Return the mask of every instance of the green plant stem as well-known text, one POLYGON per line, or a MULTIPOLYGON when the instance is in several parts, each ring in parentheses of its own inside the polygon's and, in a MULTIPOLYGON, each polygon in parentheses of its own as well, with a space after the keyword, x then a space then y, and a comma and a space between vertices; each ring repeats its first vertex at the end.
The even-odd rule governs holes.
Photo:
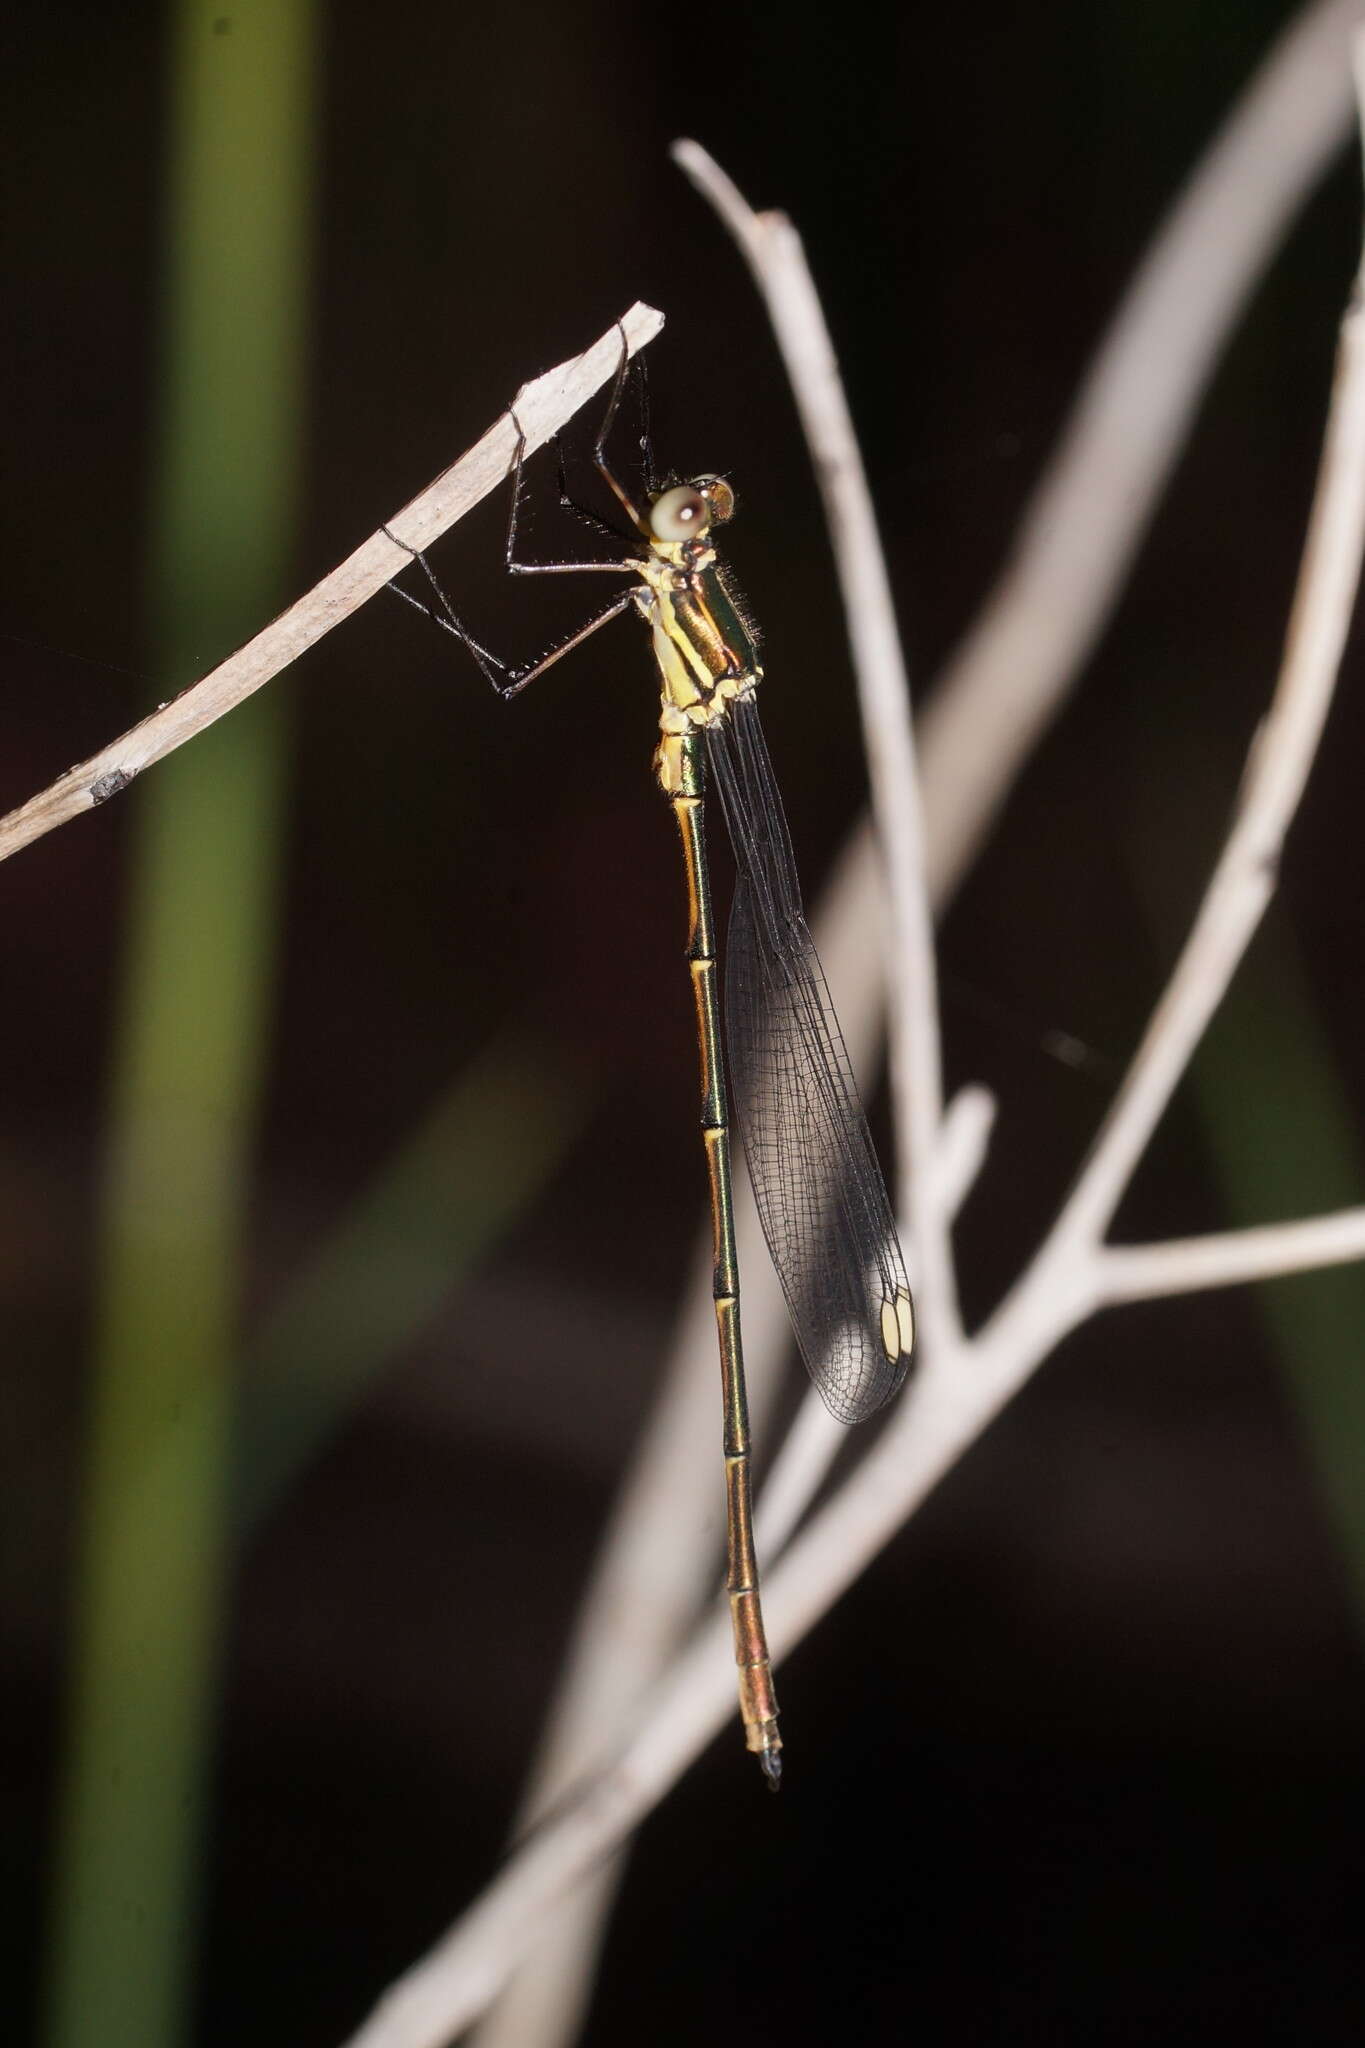
MULTIPOLYGON (((162 769, 130 798, 138 832, 113 1070, 85 1516, 79 1570, 67 1761, 57 1844, 47 1996, 48 2048, 170 2048, 182 2035, 193 1951, 201 1822, 226 1571, 225 1498, 241 1240, 272 966, 284 730, 280 707, 259 701, 162 769)), ((298 484, 311 166, 314 12, 309 0, 250 0, 230 11, 184 3, 174 21, 166 320, 152 570, 153 630, 161 673, 181 682, 270 613, 284 589, 298 484)))

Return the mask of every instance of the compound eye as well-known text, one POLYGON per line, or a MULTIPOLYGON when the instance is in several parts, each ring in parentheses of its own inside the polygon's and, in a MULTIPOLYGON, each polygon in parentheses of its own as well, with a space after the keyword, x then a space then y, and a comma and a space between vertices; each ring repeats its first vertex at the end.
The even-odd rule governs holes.
POLYGON ((735 507, 735 495, 732 487, 726 478, 719 476, 708 476, 695 479, 696 486, 701 490, 709 505, 712 523, 718 525, 725 523, 732 517, 735 507))
POLYGON ((649 521, 652 534, 656 539, 666 542, 683 541, 704 532, 713 514, 707 500, 695 486, 688 484, 675 487, 664 492, 653 505, 649 521))

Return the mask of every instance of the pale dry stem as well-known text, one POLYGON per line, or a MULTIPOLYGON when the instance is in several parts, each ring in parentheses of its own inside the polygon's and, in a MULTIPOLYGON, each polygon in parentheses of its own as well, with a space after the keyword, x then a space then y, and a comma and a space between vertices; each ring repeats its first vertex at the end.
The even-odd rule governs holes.
MULTIPOLYGON (((1365 392, 1359 312, 1346 319, 1315 511, 1267 738, 1253 750, 1228 845, 1180 962, 1101 1136, 1039 1260, 978 1339, 947 1343, 857 1472, 791 1547, 767 1583, 770 1635, 779 1654, 811 1626, 1023 1382, 1061 1334, 1102 1303, 1261 1276, 1355 1255, 1365 1246, 1365 1211, 1175 1243, 1122 1249, 1101 1243, 1114 1203, 1268 900, 1279 846, 1298 800, 1330 693, 1358 570, 1365 468, 1365 392)), ((625 1832, 731 1711, 726 1638, 720 1623, 708 1626, 637 1713, 635 1739, 584 1796, 544 1827, 444 1942, 396 1985, 352 2043, 352 2048, 436 2048, 483 2008, 561 1892, 625 1832)), ((1285 64, 1302 69, 1306 43, 1341 29, 1360 9, 1329 6, 1312 9, 1286 41, 1285 64)), ((1336 136, 1330 93, 1319 91, 1317 138, 1295 142, 1295 197, 1336 136)), ((1052 705, 1066 687, 1070 655, 1054 656, 1052 705)), ((941 1210, 950 1208, 949 1175, 926 1159, 920 1170, 939 1174, 941 1210)), ((1003 748, 1009 773, 1027 740, 1010 733, 1003 748)), ((977 831, 991 807, 987 783, 974 811, 977 831)), ((1191 370, 1188 389, 1198 388, 1206 364, 1191 370)), ((1133 536, 1111 542, 1117 563, 1133 536)))
MULTIPOLYGON (((518 433, 509 413, 502 416, 472 447, 397 513, 315 586, 222 663, 92 757, 73 767, 20 807, 0 819, 0 861, 55 828, 122 792, 143 770, 188 741, 244 701, 381 590, 411 562, 411 550, 427 548, 511 474, 518 433)), ((614 375, 620 362, 623 332, 633 355, 662 329, 663 316, 638 302, 586 352, 533 380, 517 396, 518 417, 529 451, 540 447, 614 375)))

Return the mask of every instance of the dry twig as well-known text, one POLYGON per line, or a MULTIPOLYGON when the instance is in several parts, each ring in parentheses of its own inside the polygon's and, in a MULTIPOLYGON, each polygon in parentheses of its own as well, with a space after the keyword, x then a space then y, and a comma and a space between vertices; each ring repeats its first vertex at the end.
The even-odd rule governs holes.
MULTIPOLYGON (((1305 10, 1269 53, 1162 226, 1111 322, 1057 449, 1026 510, 1013 558, 921 716, 929 894, 938 907, 951 895, 1032 746, 1059 709, 1113 602, 1226 337, 1288 225, 1349 133, 1353 102, 1343 53, 1364 11, 1357 0, 1328 0, 1305 10)), ((709 1255, 704 1241, 657 1403, 602 1546, 520 1821, 527 1827, 612 1750, 636 1703, 692 1628, 712 1562, 701 1505, 711 1439, 709 1255), (700 1532, 690 1549, 677 1539, 686 1527, 700 1532)), ((479 2030, 479 2048, 553 2048, 574 2038, 617 1868, 610 1863, 576 1886, 479 2030)), ((817 939, 838 996, 856 1072, 870 1059, 870 1018, 885 952, 870 936, 879 862, 866 823, 855 831, 817 921, 817 939)), ((1161 1288, 1252 1277, 1245 1258, 1270 1260, 1277 1248, 1309 1262, 1307 1232, 1323 1258, 1352 1256, 1354 1217, 1276 1227, 1276 1246, 1210 1238, 1152 1261, 1143 1247, 1106 1252, 1104 1300, 1114 1302, 1161 1288)), ((774 1558, 814 1496, 840 1440, 817 1400, 808 1401, 775 1462, 756 1510, 761 1556, 774 1558)), ((786 1339, 787 1320, 743 1190, 737 1203, 751 1389, 759 1428, 786 1339)), ((774 245, 732 190, 721 210, 750 254, 766 254, 774 245)), ((964 1179, 944 1204, 953 1213, 978 1165, 988 1132, 978 1103, 964 1179)), ((952 1110, 943 1143, 955 1144, 952 1110)))
MULTIPOLYGON (((1120 1250, 1102 1242, 1115 1205, 1270 897, 1281 845, 1297 805, 1325 717, 1356 586, 1365 520, 1365 322, 1358 295, 1345 318, 1319 484, 1279 681, 1268 719, 1252 750, 1228 840, 1181 958, 1106 1123, 1042 1251, 984 1330, 970 1342, 945 1320, 908 1398, 864 1463, 797 1541, 767 1583, 770 1632, 775 1650, 786 1649, 819 1617, 1065 1333, 1104 1303, 1289 1270, 1358 1254, 1365 1245, 1365 1211, 1190 1241, 1120 1250)), ((639 1731, 616 1762, 534 1836, 451 1934, 388 1993, 351 2048, 436 2048, 481 2010, 536 1935, 542 1914, 626 1831, 729 1713, 729 1682, 722 1627, 704 1630, 636 1720, 639 1731)), ((928 1207, 947 1240, 948 1180, 931 1146, 919 1156, 918 1212, 928 1207)), ((1314 22, 1343 17, 1359 9, 1314 9, 1314 22)))
MULTIPOLYGON (((223 717, 386 586, 412 559, 381 527, 293 605, 209 673, 89 759, 72 768, 0 821, 0 860, 124 790, 139 773, 223 717)), ((530 451, 543 445, 613 374, 620 363, 622 331, 632 354, 647 344, 663 327, 662 315, 639 302, 585 353, 531 381, 517 396, 518 415, 530 451)), ((517 432, 506 413, 471 448, 386 523, 410 550, 427 548, 511 473, 517 432)))

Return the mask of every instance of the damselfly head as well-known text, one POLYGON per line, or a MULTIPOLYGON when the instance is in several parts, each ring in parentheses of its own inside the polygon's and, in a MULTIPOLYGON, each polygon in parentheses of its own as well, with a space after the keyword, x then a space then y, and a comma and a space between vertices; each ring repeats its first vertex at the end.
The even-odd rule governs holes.
POLYGON ((664 490, 655 500, 648 518, 653 538, 668 542, 682 541, 704 533, 710 525, 720 525, 729 520, 735 508, 735 493, 727 479, 719 475, 706 474, 664 490))
POLYGON ((712 505, 698 483, 686 483, 667 489, 655 501, 649 513, 649 527, 654 539, 665 542, 679 542, 694 538, 704 533, 714 517, 712 505))

